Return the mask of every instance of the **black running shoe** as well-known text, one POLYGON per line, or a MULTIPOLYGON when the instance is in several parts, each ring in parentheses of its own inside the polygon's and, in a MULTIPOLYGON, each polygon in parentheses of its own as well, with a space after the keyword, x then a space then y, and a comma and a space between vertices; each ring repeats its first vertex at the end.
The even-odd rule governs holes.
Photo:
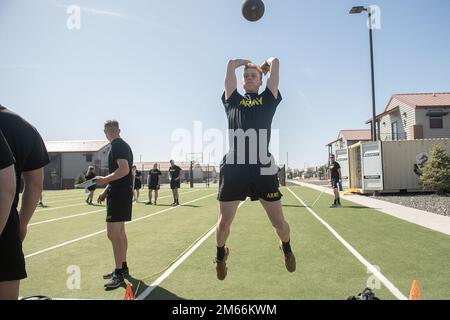
POLYGON ((150 205, 154 204, 150 201, 149 201, 144 204, 148 205, 150 205))
MULTIPOLYGON (((114 271, 107 273, 103 275, 103 279, 111 279, 113 276, 115 272, 115 269, 114 271)), ((129 271, 128 267, 121 269, 122 270, 122 274, 125 278, 126 277, 129 275, 129 271)))
POLYGON ((119 272, 114 272, 113 276, 112 277, 104 286, 106 289, 115 289, 125 284, 124 277, 123 273, 119 272))

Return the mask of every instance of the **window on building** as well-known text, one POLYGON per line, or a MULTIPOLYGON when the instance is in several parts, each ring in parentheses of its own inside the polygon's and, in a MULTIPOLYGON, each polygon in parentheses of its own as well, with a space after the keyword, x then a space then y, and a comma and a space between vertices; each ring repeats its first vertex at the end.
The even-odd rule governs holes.
POLYGON ((93 155, 91 154, 87 154, 85 155, 86 159, 86 162, 92 162, 93 158, 93 155))
POLYGON ((427 115, 429 116, 430 120, 430 128, 433 129, 442 129, 443 127, 443 116, 445 115, 443 111, 441 110, 430 110, 427 115))
POLYGON ((396 121, 391 124, 392 128, 392 139, 393 141, 397 141, 399 139, 398 134, 398 122, 396 121))

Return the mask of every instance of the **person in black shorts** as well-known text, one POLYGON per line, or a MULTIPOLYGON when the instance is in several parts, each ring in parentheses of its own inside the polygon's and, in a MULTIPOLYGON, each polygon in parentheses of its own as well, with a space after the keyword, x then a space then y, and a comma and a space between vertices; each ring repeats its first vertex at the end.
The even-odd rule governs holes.
POLYGON ((340 166, 338 162, 335 161, 335 156, 330 154, 330 158, 328 170, 328 175, 331 182, 331 185, 333 189, 335 197, 334 202, 330 207, 330 208, 334 208, 342 206, 341 205, 339 193, 338 184, 342 182, 340 166))
POLYGON ((16 181, 14 165, 14 158, 8 144, 5 139, 1 130, 0 131, 0 198, 0 237, 5 226, 9 216, 14 199, 16 190, 16 181))
POLYGON ((180 174, 182 170, 179 166, 175 165, 174 160, 170 160, 171 165, 169 169, 169 173, 170 187, 172 191, 173 195, 174 201, 171 206, 176 206, 180 205, 179 202, 179 195, 178 190, 180 187, 180 174))
POLYGON ((22 248, 22 244, 26 237, 28 224, 34 213, 43 189, 44 166, 50 162, 48 154, 44 143, 40 135, 37 130, 20 116, 5 108, 0 105, 0 127, 14 157, 15 161, 16 183, 16 189, 15 196, 7 222, 0 237, 0 299, 17 299, 19 294, 20 280, 27 278, 24 255, 22 248), (21 203, 20 211, 18 213, 19 196, 21 177, 23 177, 24 186, 21 203))
POLYGON ((139 203, 140 190, 142 187, 141 176, 141 172, 137 170, 137 168, 136 166, 132 166, 132 171, 134 180, 133 187, 133 201, 137 203, 139 203))
POLYGON ((161 175, 161 171, 158 169, 158 165, 159 164, 155 163, 152 170, 149 171, 149 178, 148 187, 149 191, 148 194, 149 201, 145 204, 149 205, 153 205, 151 204, 157 205, 158 191, 160 189, 159 180, 159 176, 161 175), (154 203, 152 203, 152 191, 154 191, 155 195, 154 203))
POLYGON ((217 251, 215 259, 217 276, 218 280, 224 280, 227 275, 226 261, 229 254, 229 248, 224 245, 230 233, 230 227, 235 216, 239 203, 249 197, 254 201, 259 200, 264 208, 280 239, 280 248, 283 253, 286 269, 290 272, 294 272, 296 268, 296 261, 290 245, 290 228, 284 217, 281 202, 282 195, 278 187, 277 174, 278 168, 268 150, 272 119, 282 98, 278 90, 279 82, 279 60, 275 58, 269 58, 260 67, 248 60, 237 59, 228 61, 225 83, 225 91, 222 96, 222 100, 228 120, 230 150, 225 156, 220 166, 219 187, 218 197, 220 210, 218 223, 216 229, 216 241, 217 251), (241 95, 237 90, 236 68, 245 66, 242 82, 245 95, 241 95), (263 75, 270 72, 270 76, 267 81, 267 88, 259 95, 259 89, 262 84, 263 75))
MULTIPOLYGON (((93 197, 94 197, 94 193, 96 189, 96 185, 95 184, 87 188, 88 192, 89 190, 89 194, 86 200, 86 202, 87 204, 92 205, 93 197)), ((94 167, 93 166, 89 166, 86 173, 85 178, 86 180, 90 180, 96 177, 96 175, 94 171, 94 167)))
POLYGON ((107 202, 107 235, 112 244, 115 263, 115 270, 104 275, 103 278, 109 280, 105 285, 105 289, 114 289, 124 284, 124 277, 128 276, 129 272, 126 259, 128 244, 127 237, 125 231, 125 222, 131 221, 132 213, 133 187, 132 165, 133 161, 133 154, 130 147, 120 136, 119 123, 115 120, 107 120, 104 126, 104 130, 106 137, 111 144, 111 148, 108 157, 109 175, 105 177, 96 177, 96 184, 100 186, 107 185, 105 189, 99 196, 97 201, 101 204, 106 198, 107 202))

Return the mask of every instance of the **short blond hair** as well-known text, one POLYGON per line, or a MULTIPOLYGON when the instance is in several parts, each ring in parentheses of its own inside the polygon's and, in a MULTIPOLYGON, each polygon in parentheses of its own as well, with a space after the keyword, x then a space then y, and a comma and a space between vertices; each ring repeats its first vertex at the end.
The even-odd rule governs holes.
POLYGON ((245 65, 244 72, 249 69, 255 69, 259 72, 261 81, 263 76, 263 72, 260 66, 259 66, 253 63, 249 63, 245 65))
POLYGON ((104 128, 107 129, 119 129, 119 122, 116 120, 107 120, 104 125, 104 128))

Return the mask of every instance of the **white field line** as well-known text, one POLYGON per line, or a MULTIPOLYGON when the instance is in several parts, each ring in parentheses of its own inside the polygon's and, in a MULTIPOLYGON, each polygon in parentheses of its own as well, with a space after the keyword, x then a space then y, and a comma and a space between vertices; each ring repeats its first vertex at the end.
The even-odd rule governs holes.
MULTIPOLYGON (((37 251, 33 253, 26 255, 25 258, 29 258, 49 251, 68 245, 82 240, 90 238, 102 233, 106 232, 106 229, 103 229, 96 232, 65 242, 59 244, 42 250, 37 251)), ((175 206, 177 207, 172 207, 158 211, 158 212, 147 215, 136 219, 125 223, 126 224, 128 224, 136 222, 156 215, 178 208, 180 206, 175 206)), ((198 201, 217 194, 218 193, 211 193, 211 194, 189 201, 183 204, 187 204, 198 201)))
MULTIPOLYGON (((52 203, 51 204, 59 202, 68 201, 73 201, 77 200, 84 201, 87 197, 88 194, 86 193, 81 193, 83 194, 75 195, 77 196, 71 195, 67 197, 59 197, 55 200, 50 198, 43 197, 43 201, 46 206, 47 204, 48 203, 52 203)), ((168 193, 169 192, 164 192, 164 194, 168 193)), ((162 194, 162 192, 158 193, 161 194, 162 194)), ((168 191, 170 190, 166 190, 164 191, 168 191)), ((142 197, 142 193, 141 191, 141 195, 142 197)), ((144 194, 147 195, 147 193, 144 194)))
MULTIPOLYGON (((85 200, 80 199, 80 202, 78 203, 65 206, 61 206, 48 208, 40 209, 36 209, 35 213, 38 212, 49 211, 54 210, 61 209, 78 206, 86 205, 87 204, 83 201, 85 200)), ((187 192, 181 193, 179 194, 181 195, 193 192, 199 191, 202 189, 195 189, 197 190, 192 190, 187 192)), ((158 199, 160 198, 159 196, 158 199)))
MULTIPOLYGON (((98 210, 86 212, 81 213, 67 216, 40 221, 34 223, 28 224, 28 227, 57 221, 73 218, 83 216, 90 214, 99 212, 107 210, 106 209, 106 207, 102 207, 104 208, 98 210)), ((182 195, 190 193, 197 191, 198 190, 191 190, 193 191, 184 192, 179 194, 182 195)), ((162 199, 165 198, 170 197, 173 195, 168 195, 166 196, 158 197, 158 199, 162 199)))
MULTIPOLYGON (((169 268, 159 277, 142 292, 135 300, 142 300, 149 296, 154 289, 158 287, 161 283, 173 273, 188 257, 200 247, 200 245, 204 243, 215 231, 216 223, 210 229, 208 233, 199 240, 183 255, 169 268)), ((245 202, 245 200, 239 204, 238 208, 240 208, 245 202)))
POLYGON ((288 187, 287 188, 298 201, 318 220, 345 246, 371 273, 379 280, 380 280, 393 295, 400 300, 408 300, 406 296, 404 296, 394 284, 390 281, 376 268, 369 262, 341 236, 325 221, 321 218, 310 208, 306 205, 304 201, 300 198, 288 187))

